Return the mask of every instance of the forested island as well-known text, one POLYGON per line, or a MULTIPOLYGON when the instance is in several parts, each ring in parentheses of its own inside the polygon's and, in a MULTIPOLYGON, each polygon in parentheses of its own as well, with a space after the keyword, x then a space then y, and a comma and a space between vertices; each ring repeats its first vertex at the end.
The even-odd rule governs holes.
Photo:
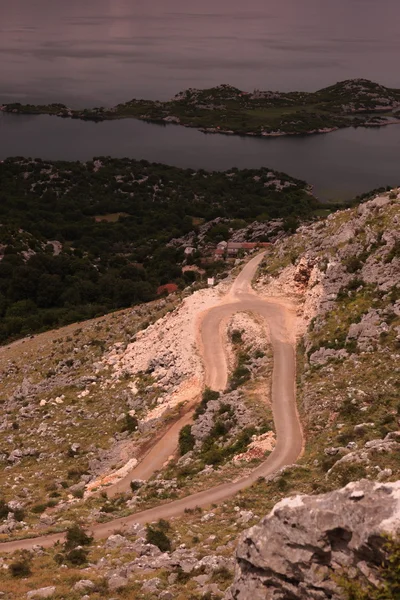
POLYGON ((182 289, 199 277, 199 268, 205 277, 226 268, 223 262, 215 259, 214 251, 219 241, 230 239, 233 233, 242 230, 242 240, 270 241, 270 231, 293 229, 298 221, 312 218, 328 208, 319 204, 305 182, 268 169, 216 172, 196 171, 128 159, 97 158, 89 162, 55 162, 17 157, 0 162, 0 333, 0 341, 88 318, 155 298, 161 286, 173 283, 175 288, 182 289))
POLYGON ((209 89, 188 89, 178 94, 168 102, 134 99, 111 108, 100 107, 84 109, 72 109, 63 104, 36 105, 15 103, 1 105, 0 109, 6 112, 21 114, 47 114, 61 117, 97 121, 124 118, 133 118, 156 123, 168 123, 196 128, 206 133, 234 134, 267 137, 324 133, 347 127, 376 127, 400 122, 400 89, 388 88, 365 79, 345 80, 315 92, 291 92, 287 93, 255 90, 250 93, 225 84, 209 89))

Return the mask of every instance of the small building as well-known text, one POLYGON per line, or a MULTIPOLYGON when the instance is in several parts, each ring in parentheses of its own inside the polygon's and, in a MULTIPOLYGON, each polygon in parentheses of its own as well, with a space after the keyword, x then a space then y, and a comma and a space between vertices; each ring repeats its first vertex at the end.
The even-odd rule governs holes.
POLYGON ((227 251, 223 248, 218 248, 218 246, 214 252, 214 255, 216 259, 218 259, 223 258, 226 252, 227 251))
POLYGON ((207 285, 210 287, 214 286, 215 281, 214 277, 212 277, 207 279, 207 285))
POLYGON ((157 291, 157 295, 165 294, 168 295, 177 291, 178 290, 178 286, 173 283, 169 283, 158 287, 157 291))
POLYGON ((245 251, 253 250, 259 248, 263 248, 271 246, 271 243, 267 242, 228 242, 227 247, 227 251, 228 255, 235 255, 241 250, 247 250, 245 251))

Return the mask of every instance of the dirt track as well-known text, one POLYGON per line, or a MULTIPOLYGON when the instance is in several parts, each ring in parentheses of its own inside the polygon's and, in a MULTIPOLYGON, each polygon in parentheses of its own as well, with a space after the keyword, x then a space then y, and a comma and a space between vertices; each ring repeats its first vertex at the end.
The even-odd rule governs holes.
MULTIPOLYGON (((117 529, 121 530, 135 522, 143 523, 179 516, 187 509, 219 503, 254 483, 258 477, 270 475, 283 467, 294 463, 302 452, 303 439, 301 427, 297 412, 295 396, 295 358, 294 311, 291 306, 276 298, 267 299, 259 297, 251 288, 251 281, 263 255, 259 255, 248 262, 235 281, 228 295, 217 305, 206 312, 201 320, 201 342, 207 385, 216 390, 223 390, 227 385, 228 372, 225 352, 220 334, 220 322, 236 312, 249 311, 259 314, 268 324, 274 356, 271 396, 277 439, 275 448, 268 458, 249 475, 234 482, 226 483, 172 502, 106 523, 96 524, 92 529, 96 539, 107 537, 117 529)), ((161 468, 167 458, 175 452, 180 428, 190 421, 190 414, 186 414, 166 432, 134 470, 122 480, 109 488, 110 495, 129 489, 131 479, 146 478, 161 468)), ((28 549, 37 544, 47 548, 63 538, 62 533, 0 544, 0 552, 9 552, 23 548, 28 549)))

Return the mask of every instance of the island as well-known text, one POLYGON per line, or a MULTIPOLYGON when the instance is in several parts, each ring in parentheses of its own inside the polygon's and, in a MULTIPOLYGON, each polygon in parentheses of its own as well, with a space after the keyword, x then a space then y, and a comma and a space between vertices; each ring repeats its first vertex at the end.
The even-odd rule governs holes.
POLYGON ((123 118, 133 118, 156 123, 172 124, 195 128, 206 133, 268 137, 288 135, 305 135, 330 132, 347 127, 374 127, 400 123, 400 89, 389 88, 365 79, 351 79, 314 92, 280 92, 256 90, 247 92, 226 84, 203 90, 191 88, 179 93, 168 102, 134 99, 110 108, 100 107, 81 109, 72 109, 61 103, 42 105, 11 103, 0 106, 0 110, 10 113, 25 114, 44 114, 67 118, 100 121, 123 118))

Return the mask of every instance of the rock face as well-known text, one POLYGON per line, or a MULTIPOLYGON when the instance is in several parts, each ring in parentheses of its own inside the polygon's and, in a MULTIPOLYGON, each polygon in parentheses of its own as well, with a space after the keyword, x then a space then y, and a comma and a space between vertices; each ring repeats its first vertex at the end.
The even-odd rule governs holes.
POLYGON ((319 496, 297 496, 280 501, 266 518, 242 535, 237 552, 237 563, 234 583, 225 595, 225 600, 333 600, 342 600, 343 595, 331 576, 344 570, 374 583, 377 570, 385 556, 383 533, 400 534, 400 482, 381 484, 363 480, 349 484, 344 488, 319 496))

